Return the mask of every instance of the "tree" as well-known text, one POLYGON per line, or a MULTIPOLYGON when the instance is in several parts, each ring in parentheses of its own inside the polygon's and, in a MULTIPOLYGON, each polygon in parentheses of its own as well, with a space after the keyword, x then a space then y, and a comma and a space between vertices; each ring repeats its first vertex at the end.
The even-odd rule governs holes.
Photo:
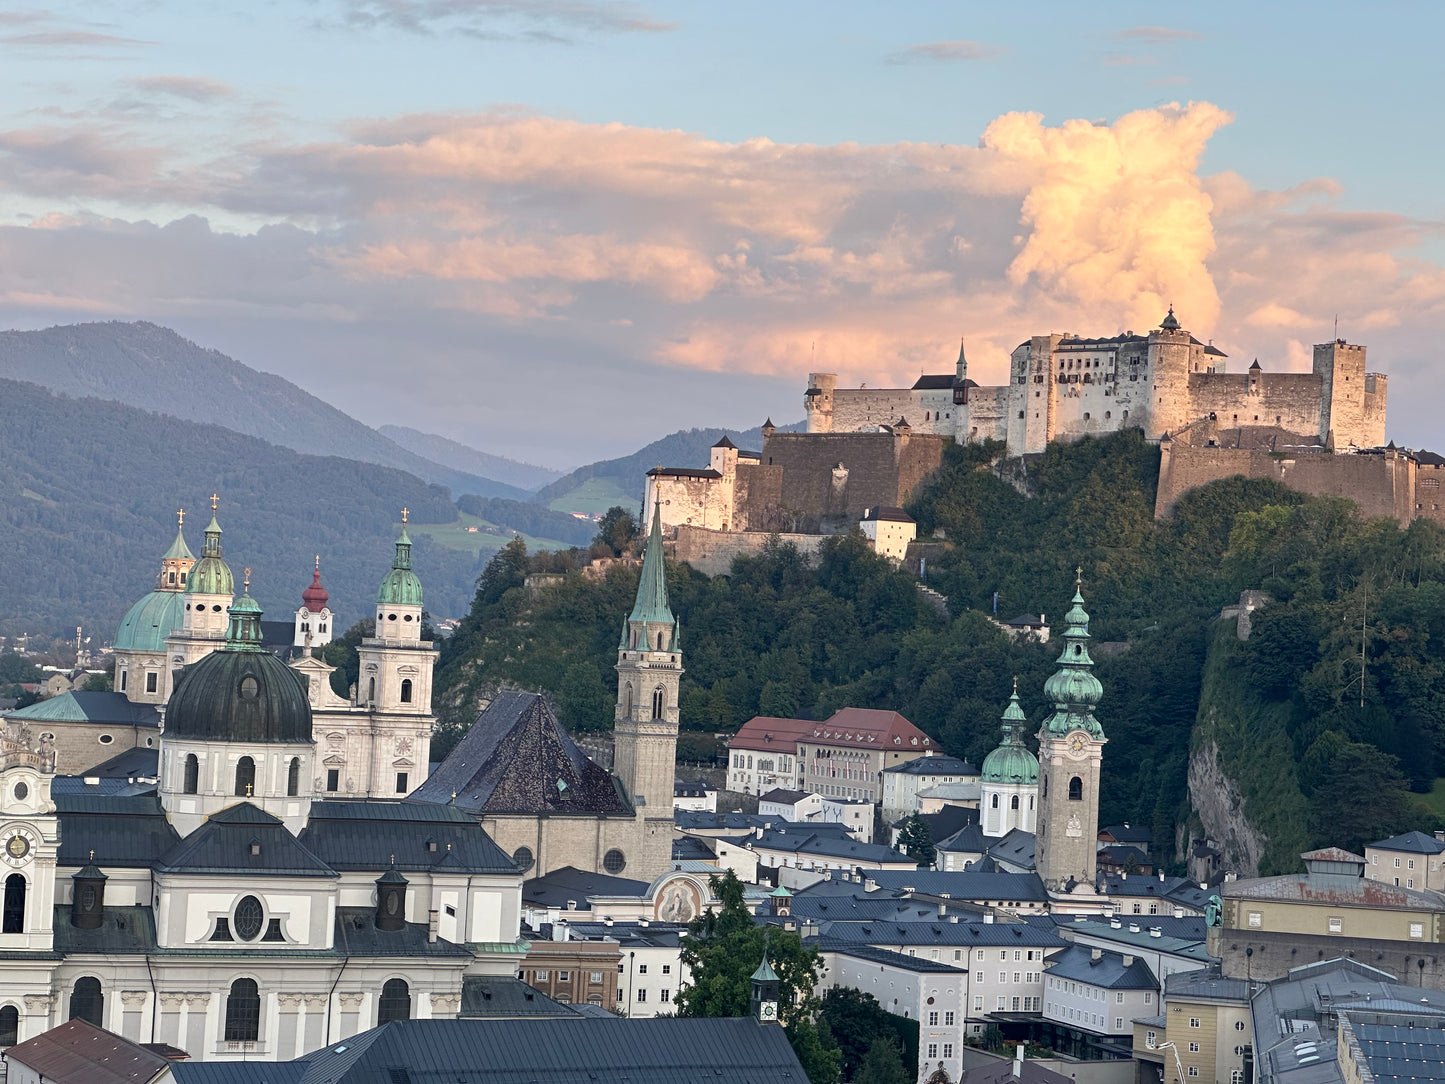
POLYGON ((839 1053, 825 1025, 817 1021, 820 1003, 814 991, 823 966, 817 949, 804 946, 798 933, 758 927, 744 902, 743 885, 730 869, 724 875, 710 877, 710 885, 721 906, 694 919, 681 948, 682 961, 690 970, 692 984, 679 990, 676 1000, 679 1017, 742 1017, 751 1012, 751 979, 765 953, 780 982, 779 1018, 812 1084, 831 1084, 838 1079, 839 1053))
POLYGON ((886 1037, 879 1036, 874 1038, 865 1057, 854 1078, 855 1084, 912 1084, 913 1077, 902 1061, 897 1044, 886 1037))
POLYGON ((497 603, 506 591, 523 586, 528 569, 526 545, 518 535, 500 549, 487 565, 478 579, 476 602, 485 606, 497 603))
POLYGON ((936 848, 932 840, 930 827, 916 811, 908 820, 899 835, 898 846, 922 868, 931 868, 936 860, 936 848))
POLYGON ((556 709, 560 721, 571 731, 599 731, 608 729, 614 713, 615 695, 606 686, 596 665, 590 662, 578 662, 567 668, 556 696, 556 709))
POLYGON ((605 546, 615 556, 621 556, 629 551, 640 532, 638 521, 628 509, 621 506, 613 506, 606 511, 599 523, 593 545, 605 546))
POLYGON ((851 987, 837 986, 829 989, 822 998, 820 1016, 836 1039, 841 1056, 843 1079, 853 1080, 875 1041, 881 1038, 900 1049, 904 1065, 918 1064, 918 1021, 890 1013, 882 1007, 873 995, 851 987))

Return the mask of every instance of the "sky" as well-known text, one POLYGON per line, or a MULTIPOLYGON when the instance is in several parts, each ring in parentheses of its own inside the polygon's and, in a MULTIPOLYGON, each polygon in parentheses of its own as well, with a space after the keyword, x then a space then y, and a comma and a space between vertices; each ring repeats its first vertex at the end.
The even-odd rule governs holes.
POLYGON ((1171 303, 1184 326, 1227 351, 1232 369, 1307 370, 1311 344, 1339 336, 1369 346, 1369 368, 1389 374, 1389 436, 1410 447, 1445 447, 1437 347, 1445 330, 1445 149, 1437 51, 1445 5, 1308 3, 686 3, 592 0, 257 0, 245 5, 83 0, 60 7, 0 7, 0 327, 32 328, 91 320, 150 320, 298 384, 369 424, 405 424, 557 469, 624 453, 677 428, 799 420, 808 371, 837 372, 843 385, 908 386, 921 371, 950 372, 962 339, 979 383, 1001 383, 1008 351, 1033 333, 1101 335, 1155 326, 1171 303))

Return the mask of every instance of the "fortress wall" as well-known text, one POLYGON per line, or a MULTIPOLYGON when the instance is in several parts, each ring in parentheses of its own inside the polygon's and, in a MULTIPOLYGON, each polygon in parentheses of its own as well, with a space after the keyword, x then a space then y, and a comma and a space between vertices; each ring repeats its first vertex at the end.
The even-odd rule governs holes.
POLYGON ((1269 373, 1261 372, 1253 380, 1248 373, 1207 373, 1191 374, 1189 380, 1191 411, 1194 418, 1202 418, 1214 414, 1222 428, 1246 426, 1277 426, 1292 433, 1312 436, 1318 434, 1321 390, 1321 378, 1315 374, 1269 373))
POLYGON ((734 530, 765 531, 780 530, 787 526, 785 511, 782 505, 782 467, 765 461, 759 464, 746 464, 740 461, 736 476, 734 530))
MULTIPOLYGON (((1059 382, 1055 376, 1056 394, 1053 434, 1054 439, 1068 440, 1115 431, 1130 423, 1124 417, 1125 407, 1118 407, 1114 397, 1114 385, 1101 382, 1100 370, 1085 374, 1092 378, 1090 383, 1059 382)), ((1034 390, 1042 390, 1035 384, 1034 390)))
MULTIPOLYGON (((715 576, 730 573, 734 557, 742 554, 753 554, 761 551, 773 535, 757 531, 736 531, 724 533, 683 526, 679 528, 672 549, 673 559, 685 562, 706 575, 715 576)), ((795 545, 809 559, 815 556, 825 536, 813 534, 779 534, 780 540, 795 545)))
POLYGON ((1209 482, 1238 475, 1253 478, 1271 478, 1296 491, 1315 496, 1346 497, 1356 502, 1364 516, 1390 516, 1405 524, 1409 521, 1408 494, 1410 490, 1407 465, 1413 461, 1396 456, 1316 453, 1282 455, 1262 449, 1235 449, 1191 446, 1177 440, 1161 445, 1160 473, 1155 518, 1169 517, 1178 499, 1192 489, 1209 482))
POLYGON ((1386 441, 1387 378, 1384 374, 1368 373, 1365 376, 1365 393, 1362 417, 1362 432, 1359 444, 1366 447, 1382 447, 1386 441))
MULTIPOLYGON (((652 480, 658 483, 657 494, 661 501, 662 522, 665 530, 682 524, 718 529, 732 528, 733 488, 726 477, 716 479, 689 477, 663 476, 652 480)), ((650 522, 652 493, 648 493, 644 522, 650 522)))
MULTIPOLYGON (((787 513, 801 513, 805 520, 798 525, 812 529, 824 517, 841 523, 859 519, 868 506, 900 506, 914 486, 941 463, 944 437, 915 434, 905 439, 889 433, 842 433, 820 434, 775 433, 764 442, 763 465, 782 468, 780 508, 787 513)), ((749 520, 753 519, 753 505, 750 501, 749 520)))
POLYGON ((923 429, 922 411, 910 389, 837 389, 833 395, 832 433, 843 434, 884 425, 892 425, 904 416, 915 429, 923 429))
POLYGON ((961 434, 964 441, 1007 440, 1011 405, 1010 394, 1013 389, 1008 386, 994 387, 974 387, 969 390, 969 400, 967 406, 967 433, 961 434))

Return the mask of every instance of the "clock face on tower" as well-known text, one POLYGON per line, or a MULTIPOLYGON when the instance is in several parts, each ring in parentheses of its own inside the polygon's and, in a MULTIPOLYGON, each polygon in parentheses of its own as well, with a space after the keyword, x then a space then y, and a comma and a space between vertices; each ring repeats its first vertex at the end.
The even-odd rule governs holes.
POLYGON ((1080 756, 1084 753, 1088 743, 1086 735, 1081 732, 1077 731, 1070 735, 1067 748, 1070 754, 1074 756, 1080 756))
POLYGON ((770 1020, 776 1017, 777 1008, 775 1002, 766 1001, 761 1003, 760 1008, 760 1017, 765 1020, 770 1020))
POLYGON ((11 831, 5 839, 3 857, 10 865, 19 865, 25 862, 30 855, 33 844, 33 836, 29 831, 23 828, 18 828, 11 831))

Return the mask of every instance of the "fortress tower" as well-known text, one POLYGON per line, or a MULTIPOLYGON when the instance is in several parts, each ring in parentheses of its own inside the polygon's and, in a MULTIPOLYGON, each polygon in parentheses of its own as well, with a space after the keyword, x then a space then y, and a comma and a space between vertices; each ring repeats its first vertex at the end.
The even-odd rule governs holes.
POLYGON ((1189 377, 1192 355, 1192 336, 1180 326, 1171 306, 1159 328, 1149 333, 1147 361, 1152 400, 1148 405, 1145 433, 1149 439, 1157 439, 1167 432, 1174 432, 1193 421, 1189 390, 1189 377))
POLYGON ((833 431, 833 415, 834 395, 837 383, 837 374, 811 373, 805 395, 805 407, 808 433, 825 433, 833 431))
POLYGON ((1344 451, 1352 446, 1364 448, 1381 446, 1385 439, 1385 376, 1366 372, 1366 347, 1338 339, 1330 343, 1315 345, 1313 352, 1313 372, 1321 378, 1319 438, 1328 448, 1344 451))

